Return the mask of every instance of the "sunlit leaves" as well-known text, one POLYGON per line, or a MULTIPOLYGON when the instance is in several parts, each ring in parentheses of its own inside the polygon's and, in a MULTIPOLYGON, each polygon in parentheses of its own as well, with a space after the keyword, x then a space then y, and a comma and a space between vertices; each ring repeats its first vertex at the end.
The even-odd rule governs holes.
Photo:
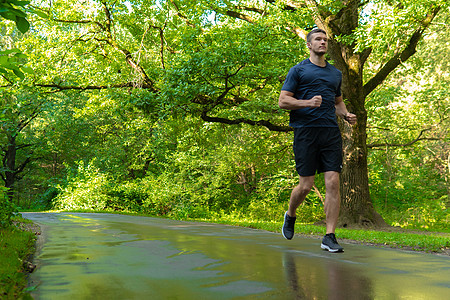
MULTIPOLYGON (((5 78, 11 77, 11 73, 21 79, 25 78, 25 73, 33 73, 33 70, 29 67, 24 67, 23 62, 26 56, 17 49, 5 49, 3 44, 0 51, 0 73, 5 78)), ((17 28, 21 33, 25 33, 30 29, 30 25, 26 18, 27 14, 23 10, 26 5, 29 4, 29 1, 5 0, 0 2, 0 15, 3 19, 14 21, 17 28)))
POLYGON ((27 16, 25 12, 20 9, 29 4, 29 1, 6 0, 5 0, 0 3, 0 15, 4 18, 15 22, 18 29, 23 33, 27 32, 30 26, 29 22, 26 19, 27 16))
POLYGON ((428 15, 437 5, 442 5, 441 14, 445 14, 448 9, 448 4, 438 0, 406 1, 384 1, 383 0, 370 2, 365 8, 366 11, 371 13, 364 19, 365 21, 354 33, 357 44, 356 49, 360 51, 370 47, 372 51, 369 61, 369 66, 365 75, 369 77, 384 63, 391 57, 396 54, 401 52, 407 45, 408 40, 413 32, 422 26, 428 15))

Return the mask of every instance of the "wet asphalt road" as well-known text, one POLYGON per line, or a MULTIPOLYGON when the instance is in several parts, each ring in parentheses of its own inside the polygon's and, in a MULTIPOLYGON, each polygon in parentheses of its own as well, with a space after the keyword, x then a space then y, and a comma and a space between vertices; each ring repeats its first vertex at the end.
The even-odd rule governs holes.
POLYGON ((35 262, 38 267, 30 277, 30 286, 36 287, 31 296, 38 299, 261 299, 450 299, 450 257, 408 252, 357 245, 343 244, 346 252, 333 254, 320 249, 320 239, 295 237, 289 242, 279 234, 258 230, 221 225, 176 221, 156 218, 103 214, 60 213, 23 213, 24 217, 41 225, 43 233, 40 237, 35 262))

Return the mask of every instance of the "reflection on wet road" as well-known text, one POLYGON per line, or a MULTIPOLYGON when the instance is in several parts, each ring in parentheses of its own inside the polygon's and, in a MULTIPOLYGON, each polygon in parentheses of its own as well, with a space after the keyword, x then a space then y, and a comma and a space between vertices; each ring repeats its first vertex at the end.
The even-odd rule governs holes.
POLYGON ((448 299, 450 292, 450 258, 428 254, 413 253, 355 245, 344 245, 345 253, 333 254, 320 249, 320 239, 294 237, 293 241, 287 241, 279 234, 258 230, 212 224, 176 221, 164 219, 106 214, 56 213, 24 213, 23 216, 41 225, 43 233, 35 263, 39 266, 30 278, 30 286, 37 286, 32 295, 36 299, 271 299, 448 299))

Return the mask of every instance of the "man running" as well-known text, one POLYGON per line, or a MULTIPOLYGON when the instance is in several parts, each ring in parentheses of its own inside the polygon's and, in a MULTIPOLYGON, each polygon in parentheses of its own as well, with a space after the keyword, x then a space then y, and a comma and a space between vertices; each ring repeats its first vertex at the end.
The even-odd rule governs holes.
POLYGON ((287 76, 279 97, 279 108, 290 110, 290 126, 294 128, 294 141, 293 146, 297 171, 300 177, 299 184, 293 189, 290 197, 289 208, 285 214, 282 235, 289 240, 293 238, 297 209, 312 189, 316 173, 324 173, 326 192, 324 207, 326 218, 326 233, 321 244, 321 248, 333 252, 342 252, 343 248, 338 243, 335 236, 335 230, 338 219, 340 206, 339 183, 339 177, 342 167, 342 140, 337 121, 336 115, 343 118, 352 125, 356 123, 356 115, 348 112, 343 100, 341 92, 342 72, 327 62, 325 56, 328 46, 328 39, 325 30, 316 28, 307 35, 307 46, 310 51, 310 57, 291 68, 287 76))

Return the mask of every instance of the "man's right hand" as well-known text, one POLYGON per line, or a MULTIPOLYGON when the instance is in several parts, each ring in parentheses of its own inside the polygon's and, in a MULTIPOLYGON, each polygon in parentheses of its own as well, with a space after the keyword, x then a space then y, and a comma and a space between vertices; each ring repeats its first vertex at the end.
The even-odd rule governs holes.
POLYGON ((313 97, 309 100, 310 102, 310 107, 320 107, 320 106, 322 102, 322 97, 321 95, 317 95, 313 97))

